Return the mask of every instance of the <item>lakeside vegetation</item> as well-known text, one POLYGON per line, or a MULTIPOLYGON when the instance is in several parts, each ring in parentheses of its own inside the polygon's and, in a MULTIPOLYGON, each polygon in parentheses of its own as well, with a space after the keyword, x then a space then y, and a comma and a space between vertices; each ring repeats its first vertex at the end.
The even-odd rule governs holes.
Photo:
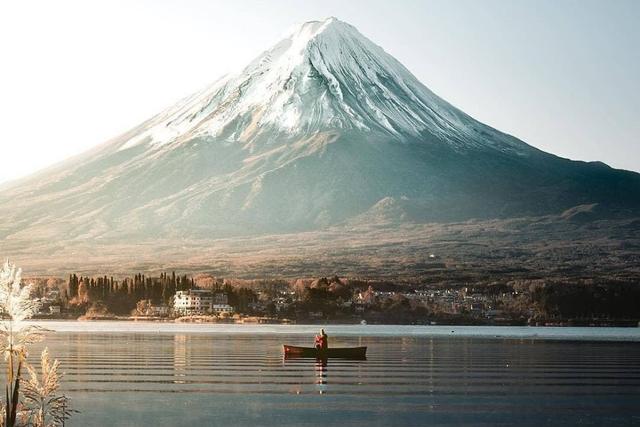
POLYGON ((435 284, 422 281, 399 281, 333 277, 290 279, 244 279, 220 278, 205 274, 190 275, 164 272, 154 277, 140 273, 119 278, 104 274, 93 277, 70 274, 67 280, 59 278, 35 278, 35 295, 43 304, 39 317, 101 319, 128 317, 189 320, 172 308, 175 292, 196 289, 208 290, 213 294, 223 294, 234 313, 192 312, 201 321, 262 321, 325 322, 415 324, 607 325, 637 326, 640 319, 640 288, 634 280, 598 279, 534 279, 477 281, 457 284, 435 284))
POLYGON ((64 426, 65 422, 72 414, 69 399, 60 392, 60 381, 62 374, 58 372, 60 364, 58 360, 51 361, 47 347, 42 351, 40 361, 40 372, 29 360, 29 350, 31 345, 43 341, 46 333, 52 332, 38 326, 25 324, 24 321, 33 317, 39 311, 41 299, 33 298, 34 288, 32 284, 22 285, 21 271, 6 261, 0 272, 0 311, 2 318, 0 329, 0 350, 6 363, 5 392, 0 407, 0 427, 49 427, 64 426), (25 370, 30 374, 27 380, 24 375, 25 370))

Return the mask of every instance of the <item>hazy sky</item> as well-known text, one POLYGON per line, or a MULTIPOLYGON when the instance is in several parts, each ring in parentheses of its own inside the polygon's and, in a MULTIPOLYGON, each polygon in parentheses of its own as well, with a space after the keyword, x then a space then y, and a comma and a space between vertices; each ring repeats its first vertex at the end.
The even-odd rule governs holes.
POLYGON ((184 96, 202 88, 226 72, 237 70, 283 35, 293 24, 333 16, 348 22, 401 61, 434 92, 476 118, 544 150, 567 158, 603 161, 615 167, 640 171, 640 1, 536 0, 454 0, 432 1, 373 0, 167 1, 53 1, 0 1, 0 119, 2 163, 0 181, 15 178, 90 148, 130 128, 184 96))

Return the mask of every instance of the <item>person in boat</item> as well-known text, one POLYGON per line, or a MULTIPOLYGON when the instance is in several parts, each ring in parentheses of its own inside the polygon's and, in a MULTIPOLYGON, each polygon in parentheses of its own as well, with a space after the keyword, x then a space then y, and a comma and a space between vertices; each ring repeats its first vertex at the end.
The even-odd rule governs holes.
POLYGON ((316 334, 318 335, 315 335, 314 345, 317 350, 321 350, 322 348, 322 335, 320 334, 316 334))
POLYGON ((316 335, 315 340, 315 348, 319 350, 326 350, 328 347, 328 336, 322 328, 321 331, 319 335, 316 335))

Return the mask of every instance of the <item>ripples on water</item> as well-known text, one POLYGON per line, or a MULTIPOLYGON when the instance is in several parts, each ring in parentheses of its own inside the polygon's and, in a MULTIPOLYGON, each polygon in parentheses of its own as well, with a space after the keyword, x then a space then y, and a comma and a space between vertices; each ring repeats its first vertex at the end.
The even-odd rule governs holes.
POLYGON ((620 425, 640 423, 640 344, 632 342, 547 341, 514 339, 347 336, 330 338, 333 346, 369 346, 367 361, 330 360, 324 365, 311 359, 283 360, 281 344, 308 345, 312 339, 300 335, 272 334, 251 335, 245 334, 75 333, 59 332, 46 338, 53 355, 61 361, 65 373, 64 388, 73 399, 74 407, 82 411, 71 420, 69 426, 119 426, 278 425, 416 426, 454 424, 483 425, 556 425, 565 424, 620 425))

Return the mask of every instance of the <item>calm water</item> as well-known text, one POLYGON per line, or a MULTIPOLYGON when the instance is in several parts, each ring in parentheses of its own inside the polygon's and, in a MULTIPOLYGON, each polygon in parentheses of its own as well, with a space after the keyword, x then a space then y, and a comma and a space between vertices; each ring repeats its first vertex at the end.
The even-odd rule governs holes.
POLYGON ((56 322, 48 325, 59 332, 48 336, 46 343, 54 356, 61 360, 65 373, 64 388, 72 398, 74 407, 80 410, 67 425, 74 426, 146 426, 281 425, 414 426, 463 424, 474 425, 640 425, 640 329, 600 329, 476 328, 328 327, 331 346, 368 346, 368 361, 330 361, 324 366, 312 359, 283 360, 281 343, 310 345, 312 327, 268 327, 56 322))

